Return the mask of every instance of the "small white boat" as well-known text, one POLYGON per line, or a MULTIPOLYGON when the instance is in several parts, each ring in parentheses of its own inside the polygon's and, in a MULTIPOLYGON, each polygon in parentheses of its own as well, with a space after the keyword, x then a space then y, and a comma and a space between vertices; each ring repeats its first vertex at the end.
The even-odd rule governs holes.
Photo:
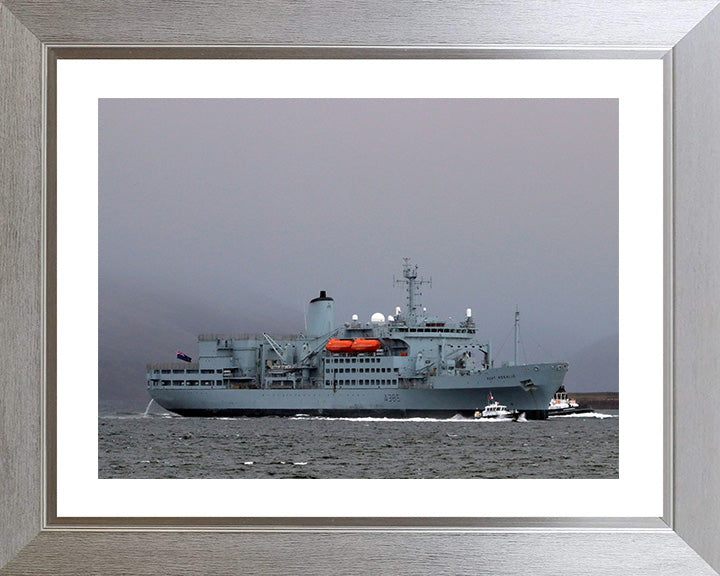
POLYGON ((496 401, 493 403, 489 404, 481 411, 479 410, 475 412, 475 418, 488 418, 503 419, 514 418, 517 412, 507 409, 507 406, 503 405, 496 401))

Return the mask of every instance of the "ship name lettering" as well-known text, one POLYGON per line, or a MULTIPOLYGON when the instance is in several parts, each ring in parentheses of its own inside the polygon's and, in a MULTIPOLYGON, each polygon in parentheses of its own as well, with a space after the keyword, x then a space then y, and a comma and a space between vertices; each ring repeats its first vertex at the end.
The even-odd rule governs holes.
POLYGON ((492 381, 496 379, 511 379, 516 378, 514 374, 510 375, 505 375, 491 376, 487 376, 486 379, 488 381, 492 381))
POLYGON ((385 394, 383 399, 387 402, 399 402, 400 400, 400 396, 401 395, 392 393, 390 394, 385 394))

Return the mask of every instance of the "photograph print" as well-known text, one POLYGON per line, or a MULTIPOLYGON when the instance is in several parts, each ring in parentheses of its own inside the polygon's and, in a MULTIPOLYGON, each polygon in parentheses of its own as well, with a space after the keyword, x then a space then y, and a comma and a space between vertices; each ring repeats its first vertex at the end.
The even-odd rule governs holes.
POLYGON ((617 99, 99 99, 99 478, 428 478, 619 478, 618 283, 619 108, 617 99))

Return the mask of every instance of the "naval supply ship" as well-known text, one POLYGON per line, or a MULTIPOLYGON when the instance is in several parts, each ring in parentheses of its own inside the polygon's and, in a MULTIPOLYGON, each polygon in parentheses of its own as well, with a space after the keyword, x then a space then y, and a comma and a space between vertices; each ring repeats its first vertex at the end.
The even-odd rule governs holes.
MULTIPOLYGON (((568 366, 565 362, 518 364, 515 352, 515 361, 496 367, 492 355, 491 343, 477 340, 475 323, 470 308, 461 322, 442 321, 429 315, 420 302, 421 287, 432 282, 418 276, 418 267, 405 258, 401 277, 393 281, 406 287, 406 310, 396 307, 394 315, 373 314, 369 322, 360 322, 356 316, 336 328, 334 316, 334 300, 323 291, 309 302, 305 333, 290 336, 205 334, 198 337, 199 355, 196 362, 180 351, 177 356, 182 362, 150 364, 147 368, 147 387, 152 399, 167 410, 185 416, 293 416, 297 414, 336 417, 451 417, 457 414, 471 417, 492 398, 529 419, 547 419, 550 400, 563 382, 568 366)), ((516 311, 515 334, 517 347, 519 315, 516 311)))

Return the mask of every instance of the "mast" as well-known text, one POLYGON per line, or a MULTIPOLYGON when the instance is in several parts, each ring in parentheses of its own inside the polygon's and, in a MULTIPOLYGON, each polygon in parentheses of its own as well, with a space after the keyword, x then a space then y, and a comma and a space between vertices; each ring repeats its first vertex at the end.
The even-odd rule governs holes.
POLYGON ((423 308, 418 299, 422 294, 419 287, 426 283, 431 286, 432 280, 427 280, 418 277, 417 271, 418 265, 410 265, 410 258, 403 258, 403 279, 394 279, 394 285, 401 284, 407 284, 407 316, 406 325, 417 325, 418 312, 423 308))
POLYGON ((514 365, 517 366, 518 364, 518 353, 520 341, 519 330, 520 314, 518 308, 516 304, 515 320, 514 325, 515 338, 514 355, 514 365))

